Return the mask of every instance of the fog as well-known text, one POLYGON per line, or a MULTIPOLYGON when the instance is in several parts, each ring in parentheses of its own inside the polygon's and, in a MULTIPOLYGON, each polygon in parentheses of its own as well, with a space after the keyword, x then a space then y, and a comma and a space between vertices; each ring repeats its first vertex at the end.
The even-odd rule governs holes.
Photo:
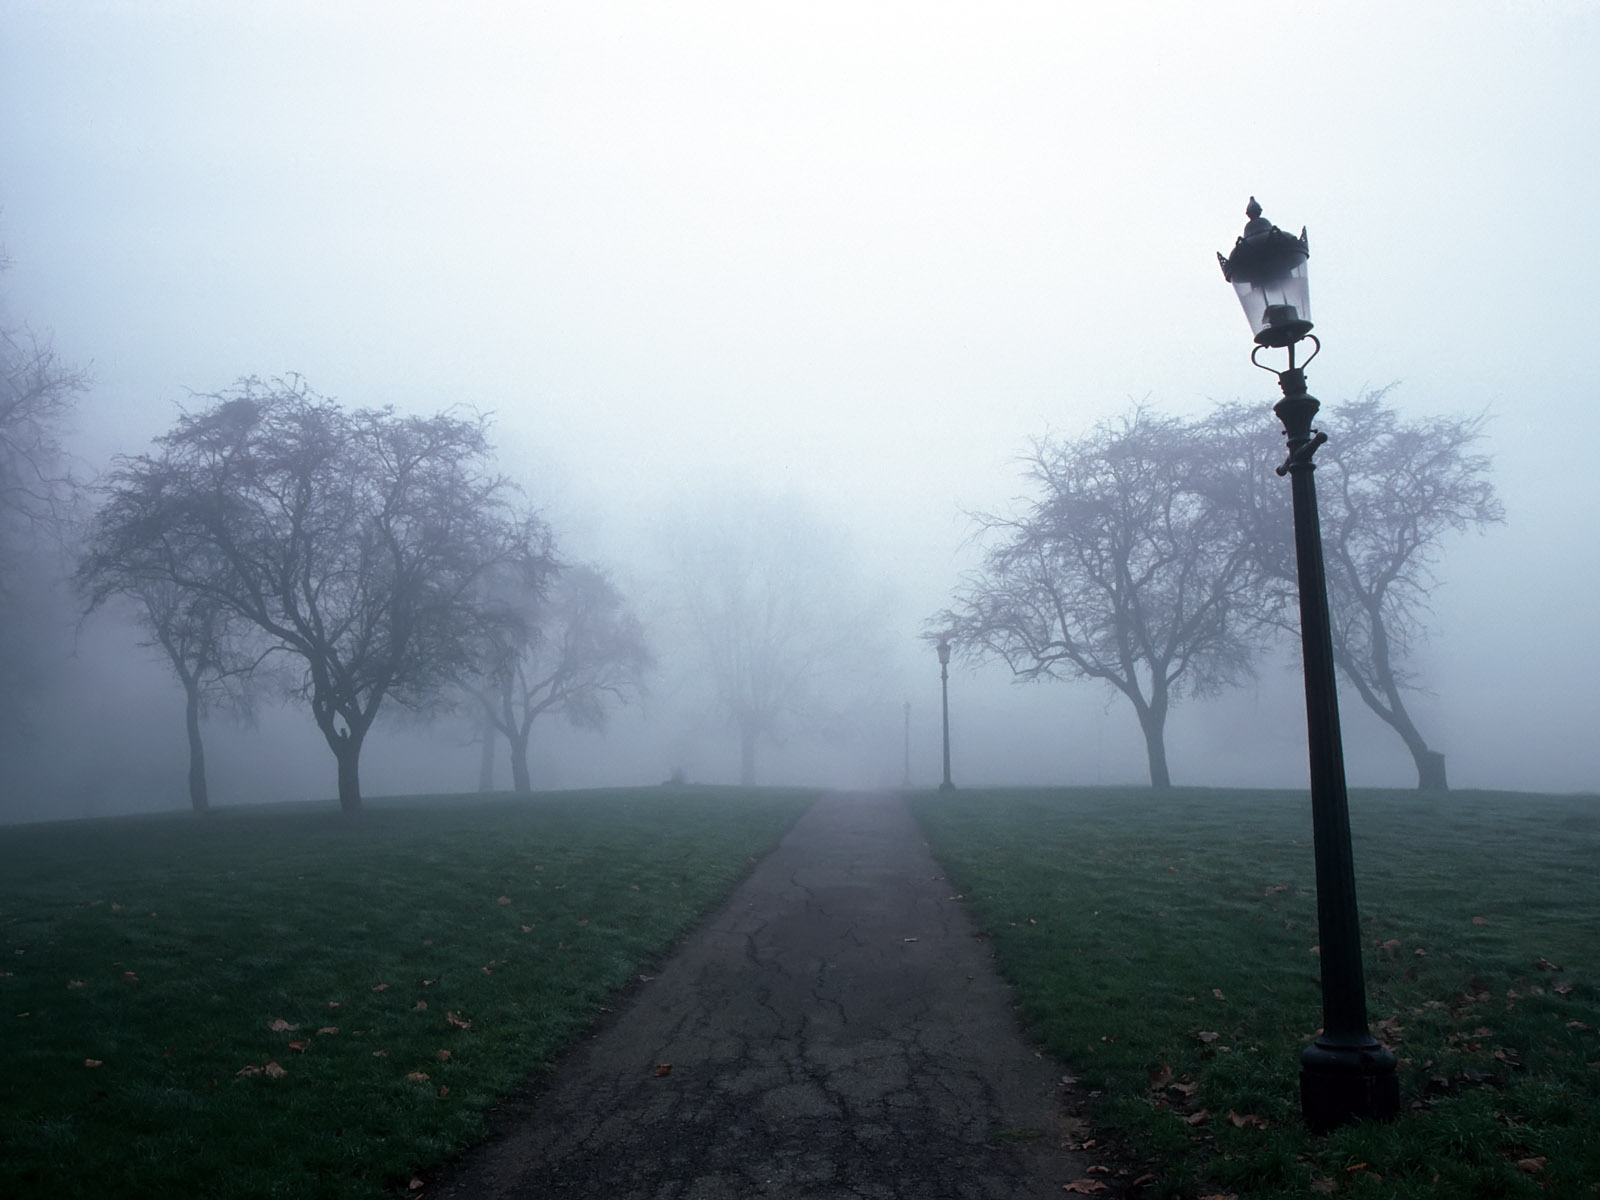
MULTIPOLYGON (((13 265, 0 279, 5 321, 52 334, 57 354, 91 374, 66 443, 84 480, 171 427, 179 406, 247 375, 296 373, 342 403, 426 414, 455 404, 493 412, 501 465, 544 512, 569 559, 604 563, 647 624, 660 666, 646 696, 597 733, 542 719, 532 737, 536 788, 738 779, 739 739, 707 698, 669 587, 671 517, 772 496, 840 547, 815 600, 829 606, 829 579, 859 579, 876 626, 872 668, 834 685, 826 721, 797 724, 760 750, 762 782, 897 787, 939 781, 939 672, 923 628, 976 557, 967 511, 1001 508, 1022 491, 1016 459, 1031 436, 1078 433, 1136 400, 1184 416, 1239 398, 1270 410, 1277 388, 1249 363, 1249 333, 1214 255, 1233 246, 1252 193, 1285 229, 1310 228, 1312 307, 1324 349, 1307 376, 1326 404, 1388 383, 1404 415, 1484 412, 1506 524, 1445 542, 1413 713, 1460 788, 1600 789, 1594 737, 1597 478, 1585 459, 1600 427, 1590 363, 1600 239, 1590 213, 1600 180, 1600 10, 1585 0, 1303 6, 1265 16, 1258 5, 547 4, 11 2, 0 18, 0 242, 13 265)), ((184 807, 183 693, 116 611, 77 624, 77 600, 61 594, 49 636, 63 660, 0 819, 184 807)), ((1004 666, 954 664, 949 688, 956 783, 1145 783, 1144 743, 1129 705, 1088 681, 1014 685, 1004 666)), ((1251 686, 1173 709, 1167 749, 1176 784, 1305 785, 1305 732, 1297 659, 1274 646, 1251 686)), ((207 722, 212 795, 221 804, 331 796, 335 765, 303 706, 267 704, 252 724, 207 722)), ((446 715, 427 724, 386 708, 361 760, 367 795, 476 787, 472 722, 446 715)), ((1346 690, 1342 706, 1351 783, 1405 788, 1416 782, 1404 745, 1346 690)))

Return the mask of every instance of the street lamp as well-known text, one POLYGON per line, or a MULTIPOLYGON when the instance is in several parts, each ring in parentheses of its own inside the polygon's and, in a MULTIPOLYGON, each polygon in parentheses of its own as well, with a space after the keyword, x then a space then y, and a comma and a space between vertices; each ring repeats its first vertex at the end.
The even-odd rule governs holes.
POLYGON ((938 657, 941 667, 943 746, 943 779, 939 787, 940 791, 950 791, 955 789, 951 777, 948 695, 948 666, 951 655, 951 645, 948 637, 942 637, 937 645, 938 657))
POLYGON ((1305 230, 1296 239, 1265 220, 1253 196, 1247 208, 1248 224, 1228 257, 1219 256, 1225 278, 1235 286, 1257 344, 1250 361, 1277 376, 1284 396, 1273 409, 1285 428, 1289 456, 1276 473, 1291 477, 1306 700, 1323 1001, 1323 1032, 1302 1052, 1300 1080, 1303 1118, 1314 1131, 1326 1131, 1359 1118, 1392 1119, 1398 1111, 1399 1092, 1395 1056, 1372 1037, 1368 1024, 1345 778, 1323 556, 1315 488, 1313 455, 1328 437, 1311 426, 1320 403, 1305 390, 1304 365, 1295 366, 1297 344, 1310 338, 1313 358, 1321 346, 1312 334, 1306 266, 1309 253, 1305 230), (1282 372, 1257 361, 1256 355, 1269 346, 1288 350, 1288 366, 1282 372))
POLYGON ((903 706, 904 724, 904 770, 902 787, 909 788, 911 784, 910 722, 911 706, 910 701, 905 701, 903 706))

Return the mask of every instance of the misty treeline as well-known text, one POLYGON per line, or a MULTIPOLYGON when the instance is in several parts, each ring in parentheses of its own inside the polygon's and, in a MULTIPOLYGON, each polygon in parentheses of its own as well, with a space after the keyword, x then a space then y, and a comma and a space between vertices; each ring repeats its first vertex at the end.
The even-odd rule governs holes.
MULTIPOLYGON (((1134 710, 1144 736, 1152 786, 1171 786, 1164 731, 1171 708, 1180 698, 1209 696, 1252 679, 1261 654, 1276 636, 1299 634, 1290 488, 1275 472, 1284 451, 1271 412, 1228 403, 1195 420, 1168 416, 1142 405, 1075 438, 1038 438, 1023 458, 1029 494, 1012 511, 971 513, 983 553, 981 565, 962 578, 950 607, 929 620, 933 636, 947 636, 973 662, 997 657, 1022 681, 1067 678, 1098 680, 1122 695, 1134 710)), ((1331 435, 1316 461, 1335 660, 1343 680, 1403 741, 1415 761, 1419 789, 1446 789, 1445 757, 1428 743, 1407 708, 1406 695, 1422 686, 1410 664, 1425 631, 1444 536, 1504 520, 1481 445, 1485 416, 1404 418, 1383 389, 1326 410, 1322 427, 1331 435)))
MULTIPOLYGON (((531 791, 530 744, 536 720, 559 717, 578 729, 603 730, 612 711, 640 700, 658 661, 644 617, 603 566, 567 560, 549 523, 497 466, 487 418, 461 407, 419 417, 384 408, 346 408, 297 377, 243 380, 220 392, 194 397, 145 453, 119 456, 98 480, 74 478, 65 444, 88 376, 60 361, 47 339, 0 320, 0 786, 51 794, 70 765, 62 747, 91 741, 93 678, 74 692, 60 678, 75 657, 72 614, 111 610, 133 621, 181 690, 191 807, 210 809, 203 723, 214 711, 249 719, 263 702, 302 704, 332 755, 341 806, 360 809, 362 748, 383 713, 470 724, 482 744, 479 787, 492 787, 494 757, 509 763, 512 787, 531 791)), ((842 725, 842 685, 882 648, 867 608, 845 597, 850 554, 797 499, 752 495, 671 515, 655 538, 662 556, 655 618, 682 634, 671 641, 682 684, 679 711, 698 710, 737 740, 741 780, 754 782, 758 746, 842 725)))
POLYGON ((133 601, 153 643, 163 650, 187 697, 191 804, 208 807, 198 716, 217 699, 239 706, 263 683, 304 702, 336 762, 339 802, 347 812, 361 808, 361 748, 385 704, 428 715, 469 705, 508 736, 516 787, 528 790, 528 733, 536 716, 557 711, 580 724, 601 725, 609 707, 635 697, 651 661, 642 628, 602 570, 561 561, 551 529, 494 464, 486 417, 455 411, 415 417, 386 408, 348 410, 292 377, 280 380, 247 379, 185 411, 147 454, 122 457, 95 490, 97 507, 85 535, 76 578, 92 610, 116 596, 133 601))

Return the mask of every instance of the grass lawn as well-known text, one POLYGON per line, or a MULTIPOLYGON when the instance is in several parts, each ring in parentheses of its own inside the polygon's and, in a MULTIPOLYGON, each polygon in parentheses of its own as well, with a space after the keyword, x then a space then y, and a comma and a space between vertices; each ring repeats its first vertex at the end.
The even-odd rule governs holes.
POLYGON ((810 793, 684 787, 541 795, 531 799, 453 797, 373 803, 354 820, 320 804, 223 811, 215 816, 165 815, 0 830, 0 1152, 3 1194, 46 1197, 364 1197, 403 1191, 412 1174, 483 1136, 485 1113, 595 1019, 609 997, 665 951, 772 846, 809 802, 810 793))
POLYGON ((1401 1060, 1402 1114, 1394 1125, 1350 1127, 1319 1139, 1305 1134, 1298 1119, 1298 1053, 1322 1023, 1309 802, 1304 793, 1176 789, 1167 794, 1133 789, 963 791, 915 797, 914 808, 956 891, 964 894, 1016 991, 1027 1027, 1095 1092, 1093 1117, 1154 1174, 1141 1196, 1490 1198, 1600 1195, 1600 818, 1600 798, 1494 793, 1354 792, 1351 804, 1371 1022, 1401 1060))

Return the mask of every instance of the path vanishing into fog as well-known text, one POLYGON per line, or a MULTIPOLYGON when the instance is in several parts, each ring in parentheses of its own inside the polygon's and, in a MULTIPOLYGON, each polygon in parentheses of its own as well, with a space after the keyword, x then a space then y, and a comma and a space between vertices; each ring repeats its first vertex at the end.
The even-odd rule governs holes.
POLYGON ((1063 1183, 1082 1177, 1086 1161, 1064 1147, 1081 1136, 1065 1113, 1060 1069, 1023 1042, 1005 988, 899 795, 823 796, 615 1019, 567 1054, 520 1122, 429 1182, 424 1195, 475 1198, 593 1197, 608 1200, 736 1200, 759 1195, 828 1200, 1010 1200, 1062 1196, 1063 1183))

